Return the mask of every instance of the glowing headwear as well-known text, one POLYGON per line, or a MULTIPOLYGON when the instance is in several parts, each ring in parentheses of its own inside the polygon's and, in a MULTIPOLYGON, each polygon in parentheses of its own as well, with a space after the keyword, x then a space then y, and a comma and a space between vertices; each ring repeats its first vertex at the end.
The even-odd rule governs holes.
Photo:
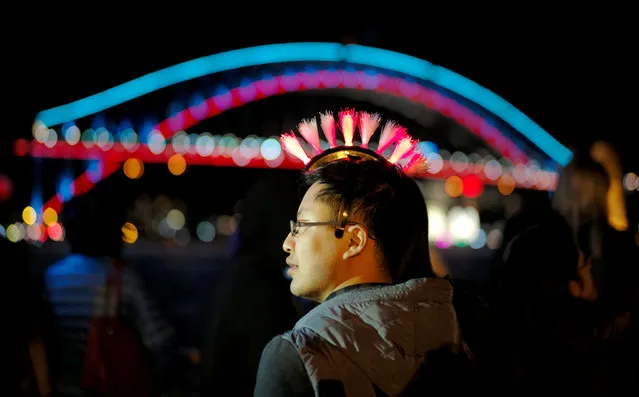
MULTIPOLYGON (((321 149, 318 127, 316 119, 304 120, 298 125, 299 132, 314 153, 312 157, 308 155, 302 144, 293 131, 281 135, 280 139, 282 146, 287 152, 301 160, 305 165, 304 171, 312 171, 326 164, 348 158, 354 158, 365 161, 375 161, 399 165, 404 173, 411 173, 425 169, 427 165, 426 160, 419 151, 415 151, 418 141, 407 134, 406 129, 393 121, 387 121, 381 130, 379 142, 375 151, 368 148, 372 136, 380 125, 381 118, 380 114, 375 114, 348 109, 339 112, 339 126, 345 143, 341 146, 337 146, 336 127, 335 120, 331 111, 320 114, 320 126, 331 148, 325 150, 321 149), (355 132, 358 128, 361 139, 361 146, 354 145, 355 132), (383 153, 394 144, 391 154, 387 159, 383 153)), ((335 237, 342 238, 349 215, 348 204, 342 204, 338 212, 338 219, 335 232, 335 237)))
POLYGON ((340 159, 351 158, 356 158, 364 160, 383 161, 400 165, 404 173, 411 173, 423 169, 426 165, 426 160, 419 151, 415 150, 418 141, 408 135, 405 128, 393 121, 387 121, 381 130, 381 134, 376 150, 367 149, 371 138, 380 125, 381 115, 365 112, 358 112, 352 109, 348 109, 339 112, 339 124, 337 127, 332 111, 320 114, 320 126, 330 147, 326 150, 321 149, 318 125, 316 118, 305 120, 299 123, 298 128, 300 134, 313 152, 310 157, 300 141, 293 131, 281 135, 280 139, 282 146, 286 151, 300 160, 305 164, 305 170, 312 170, 326 164, 340 159), (338 147, 336 132, 338 126, 342 134, 344 144, 338 147), (354 145, 355 132, 358 128, 361 139, 361 146, 354 145), (386 158, 383 153, 394 144, 395 145, 390 157, 386 158))

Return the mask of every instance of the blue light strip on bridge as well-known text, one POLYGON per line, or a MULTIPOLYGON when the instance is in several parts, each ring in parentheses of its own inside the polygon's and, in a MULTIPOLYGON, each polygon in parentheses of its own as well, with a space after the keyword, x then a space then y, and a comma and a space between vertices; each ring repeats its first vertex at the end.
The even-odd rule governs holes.
POLYGON ((572 157, 572 152, 537 124, 511 104, 493 92, 454 72, 421 59, 395 52, 371 47, 333 43, 288 43, 259 46, 230 51, 199 58, 172 66, 146 75, 104 91, 76 101, 40 112, 35 118, 48 126, 53 126, 85 117, 166 87, 208 75, 245 67, 292 62, 344 62, 369 66, 406 74, 413 77, 431 82, 471 101, 489 111, 507 123, 524 136, 550 157, 562 165, 566 165, 572 157))

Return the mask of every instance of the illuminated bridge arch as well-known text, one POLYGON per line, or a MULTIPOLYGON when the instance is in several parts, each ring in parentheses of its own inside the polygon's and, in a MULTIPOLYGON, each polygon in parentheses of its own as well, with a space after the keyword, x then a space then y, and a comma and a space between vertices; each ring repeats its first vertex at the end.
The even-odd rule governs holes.
MULTIPOLYGON (((231 51, 200 58, 157 71, 102 92, 77 101, 40 112, 35 120, 49 127, 77 120, 98 113, 166 87, 209 75, 241 68, 285 64, 291 66, 281 75, 265 75, 261 78, 218 93, 175 113, 154 127, 167 138, 180 131, 231 108, 266 97, 295 91, 344 88, 374 91, 404 97, 437 111, 454 120, 485 141, 503 156, 515 163, 528 161, 528 155, 484 115, 489 114, 500 120, 533 144, 552 161, 559 165, 565 165, 572 155, 570 151, 516 108, 492 92, 461 76, 446 69, 407 55, 380 49, 355 45, 345 45, 333 43, 290 43, 254 47, 231 51), (484 112, 473 111, 468 102, 484 112)), ((75 182, 86 181, 84 187, 78 186, 76 193, 87 190, 96 180, 85 174, 75 182)), ((101 178, 118 168, 112 163, 103 169, 101 178)))
POLYGON ((289 43, 259 46, 225 52, 189 61, 154 72, 94 95, 60 106, 40 112, 35 118, 48 126, 53 126, 88 116, 166 87, 208 75, 246 67, 297 62, 305 63, 316 62, 336 63, 366 66, 397 73, 441 87, 481 107, 505 122, 531 142, 552 159, 561 165, 566 165, 572 155, 570 151, 524 114, 498 95, 458 74, 424 60, 404 54, 376 48, 356 45, 345 45, 334 43, 289 43))

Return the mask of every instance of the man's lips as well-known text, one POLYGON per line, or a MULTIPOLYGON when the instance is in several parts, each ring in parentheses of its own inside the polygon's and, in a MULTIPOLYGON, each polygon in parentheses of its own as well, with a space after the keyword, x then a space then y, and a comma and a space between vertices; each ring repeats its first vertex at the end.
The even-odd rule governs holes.
POLYGON ((298 266, 294 264, 294 263, 287 259, 286 262, 289 267, 288 271, 287 269, 287 274, 290 276, 298 270, 298 266))

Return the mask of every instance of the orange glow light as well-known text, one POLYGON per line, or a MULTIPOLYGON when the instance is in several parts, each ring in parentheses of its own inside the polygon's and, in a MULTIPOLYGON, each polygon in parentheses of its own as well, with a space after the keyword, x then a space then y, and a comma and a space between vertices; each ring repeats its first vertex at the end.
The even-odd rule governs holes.
POLYGON ((168 168, 171 173, 177 176, 183 174, 186 169, 187 164, 185 158, 180 154, 174 154, 169 158, 168 163, 168 168))
POLYGON ((458 176, 453 175, 446 179, 445 184, 445 191, 447 195, 453 198, 459 197, 462 193, 463 188, 463 184, 462 179, 458 176))
POLYGON ((130 158, 125 161, 123 166, 123 170, 126 176, 131 179, 138 179, 143 175, 144 171, 144 164, 138 159, 134 158, 130 158))

